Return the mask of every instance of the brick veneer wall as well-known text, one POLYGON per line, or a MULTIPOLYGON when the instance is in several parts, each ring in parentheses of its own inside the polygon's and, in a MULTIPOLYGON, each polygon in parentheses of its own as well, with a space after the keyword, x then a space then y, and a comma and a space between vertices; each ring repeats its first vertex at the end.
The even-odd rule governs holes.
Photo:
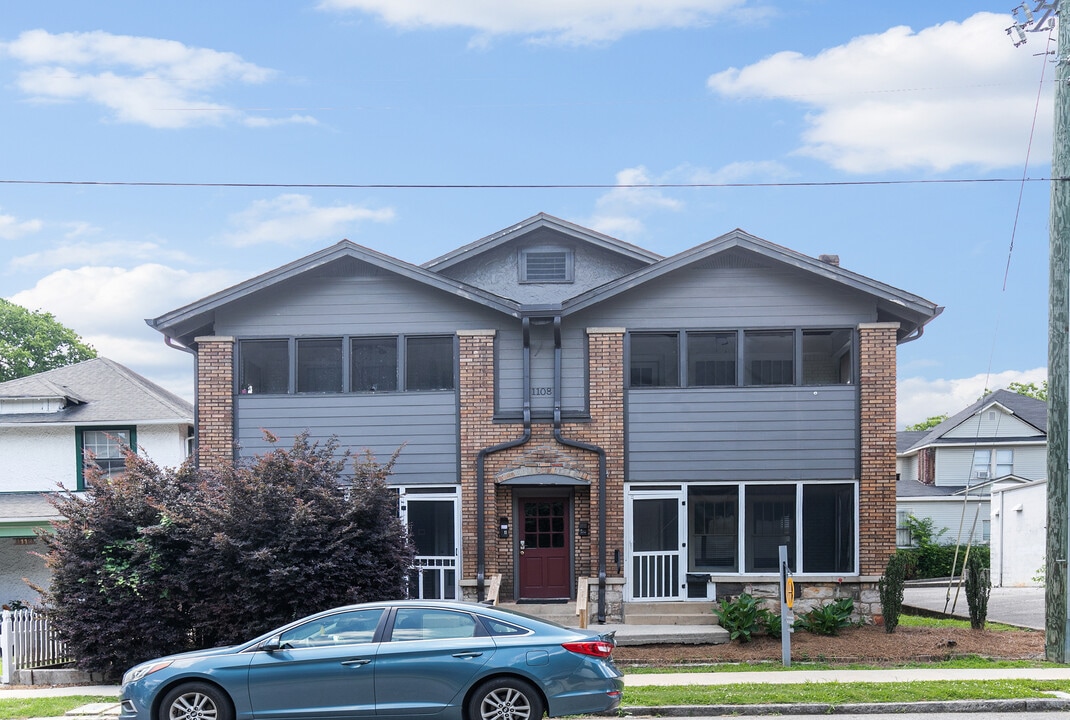
POLYGON ((215 469, 232 463, 234 458, 234 405, 233 364, 234 338, 218 336, 196 338, 197 350, 197 416, 198 442, 196 450, 198 467, 208 469, 215 469))
POLYGON ((872 323, 859 325, 860 383, 860 478, 859 527, 860 573, 864 576, 878 576, 883 574, 888 559, 896 547, 895 461, 896 455, 896 349, 897 323, 872 323))
MULTIPOLYGON (((497 539, 498 517, 513 517, 513 490, 497 484, 498 480, 527 472, 558 474, 587 481, 589 485, 574 488, 574 523, 572 539, 576 576, 596 576, 598 556, 598 495, 599 467, 597 454, 557 443, 551 424, 545 422, 532 425, 531 439, 523 445, 487 455, 484 464, 484 500, 485 576, 502 572, 501 600, 512 599, 514 586, 513 551, 515 528, 509 539, 497 539), (582 538, 575 532, 581 522, 589 523, 590 535, 582 538)), ((462 577, 472 580, 477 572, 476 500, 477 458, 481 449, 520 438, 524 429, 520 422, 494 423, 494 331, 460 331, 459 335, 459 382, 463 549, 462 577)), ((563 423, 563 437, 604 448, 607 460, 606 525, 608 574, 619 575, 612 561, 613 548, 623 549, 623 334, 623 329, 589 329, 590 422, 563 423)))

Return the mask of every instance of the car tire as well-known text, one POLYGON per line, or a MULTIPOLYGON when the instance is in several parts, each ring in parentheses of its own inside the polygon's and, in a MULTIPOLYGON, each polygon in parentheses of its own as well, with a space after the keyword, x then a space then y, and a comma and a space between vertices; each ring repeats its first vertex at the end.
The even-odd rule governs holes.
POLYGON ((159 708, 158 720, 234 720, 229 697, 216 686, 201 682, 193 682, 180 685, 172 689, 164 696, 159 708))
POLYGON ((480 685, 470 697, 467 708, 467 720, 540 720, 546 711, 540 694, 530 683, 516 678, 502 677, 492 679, 480 685))

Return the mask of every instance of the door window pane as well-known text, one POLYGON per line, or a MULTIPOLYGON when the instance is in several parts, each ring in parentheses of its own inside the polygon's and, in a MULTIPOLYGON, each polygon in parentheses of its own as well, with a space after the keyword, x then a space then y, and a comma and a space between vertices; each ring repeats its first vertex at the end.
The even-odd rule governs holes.
POLYGON ((283 633, 278 637, 284 648, 319 647, 329 645, 339 645, 371 642, 383 613, 382 608, 339 613, 311 621, 283 633))
POLYGON ((745 385, 794 385, 794 331, 746 331, 744 336, 745 385))
POLYGON ((738 487, 696 487, 689 490, 690 520, 689 524, 690 570, 694 572, 738 572, 738 517, 739 495, 738 487))
POLYGON ((327 338, 325 339, 302 339, 297 341, 297 392, 326 393, 337 393, 343 391, 343 354, 341 338, 327 338))
POLYGON ((850 484, 834 484, 826 485, 808 484, 803 486, 803 572, 851 573, 854 569, 855 541, 855 529, 854 486, 850 484))
POLYGON ((757 486, 751 485, 746 487, 746 534, 745 538, 746 560, 745 572, 779 572, 779 546, 787 545, 789 567, 793 568, 795 552, 796 486, 757 486))
POLYGON ((377 392, 397 390, 397 340, 394 336, 382 338, 354 338, 351 342, 351 391, 356 392, 377 392))
POLYGON ((630 335, 630 387, 674 387, 679 385, 679 348, 678 335, 674 333, 642 333, 630 335))
POLYGON ((851 382, 852 359, 851 361, 852 331, 847 329, 823 330, 802 331, 802 364, 804 385, 818 385, 847 384, 851 382))
POLYGON ((410 337, 406 339, 406 390, 453 390, 454 383, 453 338, 449 336, 443 337, 410 337))
POLYGON ((287 393, 289 389, 289 349, 287 340, 248 340, 240 342, 239 350, 241 358, 241 374, 239 384, 241 393, 287 393))
POLYGON ((722 332, 720 333, 688 333, 687 338, 688 374, 688 385, 696 387, 713 386, 736 386, 737 336, 736 332, 722 332))

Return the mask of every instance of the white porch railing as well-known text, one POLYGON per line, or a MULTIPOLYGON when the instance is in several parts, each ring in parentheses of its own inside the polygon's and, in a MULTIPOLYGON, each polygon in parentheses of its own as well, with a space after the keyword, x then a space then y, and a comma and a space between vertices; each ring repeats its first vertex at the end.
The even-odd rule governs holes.
POLYGON ((0 619, 0 659, 2 659, 2 673, 0 673, 0 683, 11 684, 14 671, 64 663, 72 660, 65 643, 59 640, 49 626, 47 616, 31 609, 22 610, 3 610, 0 619))
POLYGON ((409 590, 410 597, 422 599, 456 599, 456 578, 457 558, 453 556, 415 556, 413 562, 413 567, 410 573, 412 585, 409 590))
POLYGON ((680 552, 635 552, 632 556, 631 596, 633 600, 676 600, 681 598, 680 552))

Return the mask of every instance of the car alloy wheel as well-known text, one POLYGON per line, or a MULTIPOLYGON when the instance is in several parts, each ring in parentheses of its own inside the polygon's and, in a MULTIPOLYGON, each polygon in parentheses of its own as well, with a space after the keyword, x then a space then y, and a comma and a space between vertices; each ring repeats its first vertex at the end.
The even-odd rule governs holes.
POLYGON ((469 707, 469 720, 540 720, 544 713, 541 698, 533 687, 524 681, 511 678, 499 678, 489 681, 478 688, 469 707))
POLYGON ((206 683, 189 683, 175 688, 168 692, 162 703, 159 720, 233 720, 227 699, 219 689, 206 683))

